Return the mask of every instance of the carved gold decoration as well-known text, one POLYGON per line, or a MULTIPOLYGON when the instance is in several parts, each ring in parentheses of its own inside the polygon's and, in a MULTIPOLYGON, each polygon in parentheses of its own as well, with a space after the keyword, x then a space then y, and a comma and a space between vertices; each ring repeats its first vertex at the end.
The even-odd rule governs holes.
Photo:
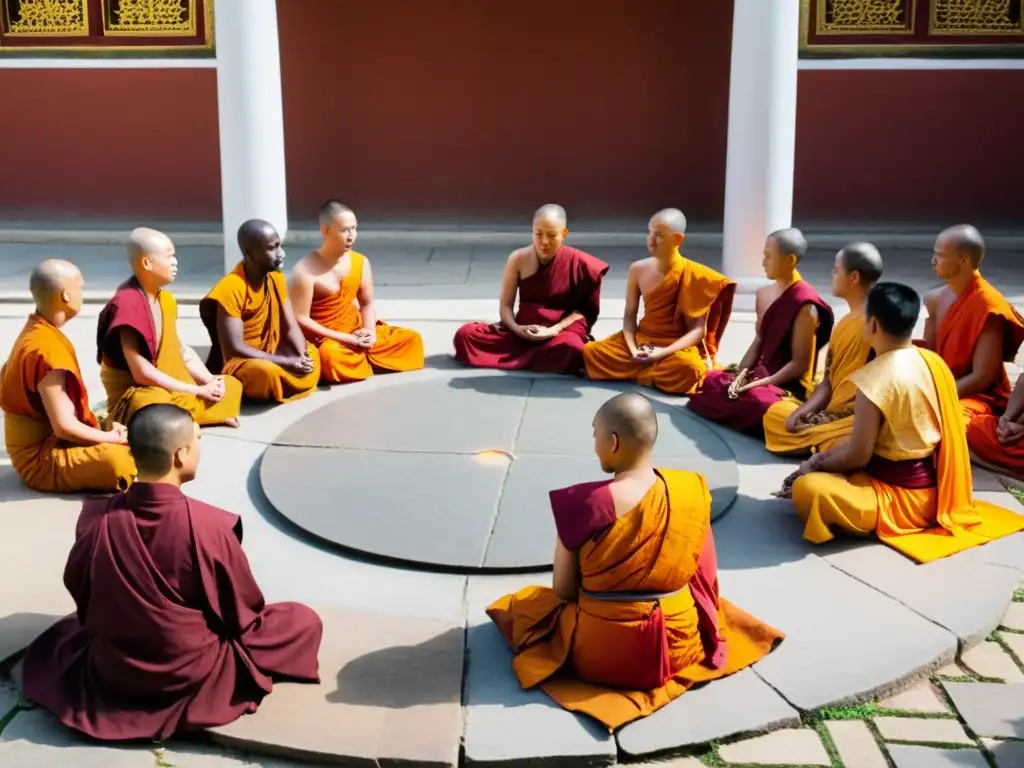
POLYGON ((1019 5, 1019 0, 933 0, 931 16, 931 31, 945 34, 993 34, 1020 33, 1022 30, 1020 18, 1014 19, 1014 7, 1019 5))
POLYGON ((7 16, 9 23, 5 32, 12 36, 88 36, 88 20, 84 5, 84 0, 7 0, 7 16))
POLYGON ((912 14, 908 12, 906 0, 823 0, 818 3, 818 13, 817 34, 832 34, 901 33, 913 31, 912 14))
POLYGON ((106 0, 107 8, 104 17, 106 34, 118 35, 157 36, 190 36, 196 34, 195 0, 106 0))

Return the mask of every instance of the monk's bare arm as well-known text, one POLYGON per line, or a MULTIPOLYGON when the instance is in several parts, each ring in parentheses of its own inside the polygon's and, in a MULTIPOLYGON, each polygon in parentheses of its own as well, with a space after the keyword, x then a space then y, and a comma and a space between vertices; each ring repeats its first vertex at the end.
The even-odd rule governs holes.
POLYGON ((924 329, 924 345, 927 349, 936 350, 936 317, 938 309, 939 294, 935 291, 930 291, 924 295, 923 302, 927 312, 924 329))
POLYGON ((201 360, 193 348, 183 343, 182 342, 181 347, 182 355, 186 370, 193 379, 200 385, 209 383, 216 377, 212 374, 201 360))
POLYGON ((374 335, 377 320, 374 299, 374 292, 372 270, 369 259, 364 259, 363 264, 360 284, 357 297, 359 302, 363 325, 363 329, 374 335))
POLYGON ((956 381, 958 394, 961 399, 986 392, 996 384, 999 378, 1000 370, 1003 365, 1002 356, 1004 319, 990 317, 986 322, 975 346, 972 362, 972 370, 956 381))
POLYGON ((880 409, 867 397, 862 392, 858 391, 855 398, 853 431, 849 438, 811 460, 817 471, 839 473, 850 473, 864 468, 872 457, 884 416, 880 409))
POLYGON ((356 345, 356 338, 351 334, 338 332, 328 328, 315 321, 310 317, 315 281, 313 277, 297 266, 293 271, 288 283, 290 303, 296 316, 296 322, 306 333, 313 337, 331 339, 345 345, 352 346, 356 345))
POLYGON ((639 306, 641 297, 639 282, 640 273, 643 268, 640 263, 635 263, 630 266, 627 276, 625 303, 623 319, 623 333, 624 341, 631 355, 635 357, 637 353, 636 333, 638 325, 639 306))
POLYGON ((801 308, 793 325, 791 333, 792 345, 791 359, 776 373, 760 380, 760 385, 771 385, 780 386, 800 379, 810 368, 814 352, 815 335, 817 324, 817 314, 814 306, 808 304, 801 308))
POLYGON ((201 388, 193 383, 180 381, 162 372, 141 353, 140 341, 136 333, 126 327, 120 331, 122 351, 134 381, 136 385, 156 387, 172 392, 176 392, 195 396, 199 396, 201 388))
POLYGON ((242 319, 228 315, 222 306, 218 304, 216 321, 221 349, 224 359, 228 360, 238 358, 264 360, 283 367, 293 367, 297 361, 297 355, 281 355, 274 353, 268 353, 250 346, 244 342, 244 325, 242 319))
POLYGON ((691 347, 698 345, 706 337, 707 318, 707 314, 698 317, 690 330, 666 348, 663 353, 667 356, 691 347))
POLYGON ((304 355, 306 351, 306 341, 290 301, 284 301, 282 308, 282 341, 287 343, 281 345, 286 348, 278 350, 285 354, 304 355))
POLYGON ((79 421, 74 404, 67 393, 66 386, 67 372, 62 370, 53 370, 45 376, 39 386, 39 392, 45 412, 55 435, 61 440, 79 445, 93 445, 103 443, 125 444, 125 438, 114 432, 106 432, 79 421))
POLYGON ((517 322, 515 316, 515 304, 518 291, 520 251, 514 251, 507 259, 501 282, 499 297, 499 319, 502 325, 519 338, 528 339, 526 332, 517 322))
POLYGON ((553 568, 553 588, 557 596, 563 600, 572 602, 577 600, 580 588, 578 553, 568 551, 560 541, 556 539, 556 547, 553 568))
POLYGON ((1024 415, 1024 374, 1021 374, 1016 381, 1005 412, 1003 418, 1007 421, 1015 422, 1020 420, 1021 416, 1024 415))
POLYGON ((822 412, 828 405, 831 400, 832 394, 832 387, 830 377, 827 371, 825 377, 814 389, 811 395, 804 404, 800 405, 794 413, 798 418, 810 416, 822 412))
POLYGON ((559 333, 572 325, 580 319, 584 319, 584 315, 578 312, 574 312, 564 318, 552 327, 555 332, 559 333))

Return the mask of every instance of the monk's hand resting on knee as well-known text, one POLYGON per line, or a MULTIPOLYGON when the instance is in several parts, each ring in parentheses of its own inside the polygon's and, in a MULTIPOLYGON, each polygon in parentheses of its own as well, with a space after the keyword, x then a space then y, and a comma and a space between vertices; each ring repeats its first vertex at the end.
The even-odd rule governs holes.
POLYGON ((740 393, 741 389, 740 388, 744 386, 748 373, 747 369, 741 369, 736 375, 728 389, 727 394, 730 399, 736 399, 740 393))
POLYGON ((997 426, 997 438, 1000 443, 1004 445, 1012 445, 1017 443, 1024 439, 1024 425, 1008 419, 1005 416, 1000 418, 997 426))
POLYGON ((646 364, 651 364, 663 359, 667 356, 664 348, 660 348, 649 344, 643 344, 638 346, 637 350, 633 358, 635 363, 646 364))
POLYGON ((794 434, 798 433, 810 427, 809 415, 804 413, 798 408, 788 418, 785 425, 787 432, 794 434))
POLYGON ((288 361, 281 366, 288 371, 297 375, 303 376, 311 372, 314 368, 314 363, 311 357, 308 353, 303 353, 302 355, 288 361))
POLYGON ((797 479, 802 476, 819 470, 824 457, 824 453, 816 453, 810 458, 801 463, 798 468, 785 479, 781 489, 772 495, 781 498, 792 498, 792 488, 797 479))
POLYGON ((212 404, 219 402, 223 397, 225 392, 223 380, 223 377, 215 377, 214 379, 198 387, 195 395, 202 400, 212 404))
POLYGON ((372 329, 362 328, 357 330, 354 335, 357 341, 358 346, 365 349, 371 349, 376 343, 376 334, 372 329))
POLYGON ((127 428, 123 425, 117 422, 111 422, 109 432, 116 439, 112 441, 114 444, 127 445, 127 428))
POLYGON ((544 326, 535 324, 522 327, 527 341, 539 342, 545 341, 554 337, 558 333, 554 329, 544 326))

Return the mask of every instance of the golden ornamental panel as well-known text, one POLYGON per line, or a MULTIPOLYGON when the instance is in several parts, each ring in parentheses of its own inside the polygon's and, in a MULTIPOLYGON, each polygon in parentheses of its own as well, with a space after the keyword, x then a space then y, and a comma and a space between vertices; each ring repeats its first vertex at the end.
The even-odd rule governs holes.
POLYGON ((196 14, 196 0, 105 0, 104 17, 104 33, 108 35, 157 36, 193 36, 197 33, 196 14))
POLYGON ((1021 7, 1021 0, 932 0, 930 31, 941 34, 985 35, 998 34, 1014 34, 1022 32, 1021 7))
POLYGON ((12 37, 25 37, 88 36, 89 32, 87 8, 84 0, 3 0, 3 34, 12 37))
POLYGON ((913 31, 914 24, 913 3, 909 0, 822 0, 817 3, 818 15, 816 29, 817 34, 879 34, 908 33, 913 31))

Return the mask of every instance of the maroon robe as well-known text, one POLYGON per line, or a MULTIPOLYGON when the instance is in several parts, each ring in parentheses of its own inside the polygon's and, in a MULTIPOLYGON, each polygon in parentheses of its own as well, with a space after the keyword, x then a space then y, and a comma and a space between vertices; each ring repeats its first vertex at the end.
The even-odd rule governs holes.
POLYGON ((148 298, 134 276, 118 286, 112 297, 101 311, 97 323, 97 363, 104 363, 117 370, 128 371, 129 367, 123 353, 120 331, 123 327, 134 331, 141 341, 140 352, 151 363, 155 365, 158 349, 156 328, 152 310, 148 298))
POLYGON ((520 281, 516 322, 521 325, 540 325, 550 327, 575 312, 584 316, 555 336, 538 344, 521 340, 500 323, 489 324, 478 322, 466 324, 457 331, 454 338, 455 359, 468 366, 578 375, 583 367, 582 352, 599 313, 601 283, 610 266, 585 252, 563 245, 546 266, 542 265, 538 272, 520 281))
POLYGON ((76 602, 77 611, 45 631, 27 650, 23 670, 23 695, 53 713, 66 726, 101 740, 165 739, 176 733, 223 725, 255 710, 276 679, 318 683, 318 654, 323 625, 311 608, 295 603, 266 604, 241 547, 241 522, 238 516, 189 498, 173 485, 137 483, 124 493, 85 501, 64 575, 65 585, 76 602))
MULTIPOLYGON (((791 285, 766 310, 760 324, 762 342, 758 361, 748 374, 747 382, 773 375, 792 360, 792 333, 794 324, 801 309, 808 304, 813 304, 819 313, 812 364, 817 360, 817 353, 829 342, 834 322, 834 314, 808 282, 800 280, 791 285)), ((748 390, 735 399, 729 399, 728 390, 736 375, 725 371, 714 371, 708 374, 700 391, 690 397, 689 408, 705 418, 736 430, 758 436, 763 435, 763 417, 770 407, 790 393, 802 401, 810 394, 802 385, 803 372, 781 386, 765 385, 748 390)))

